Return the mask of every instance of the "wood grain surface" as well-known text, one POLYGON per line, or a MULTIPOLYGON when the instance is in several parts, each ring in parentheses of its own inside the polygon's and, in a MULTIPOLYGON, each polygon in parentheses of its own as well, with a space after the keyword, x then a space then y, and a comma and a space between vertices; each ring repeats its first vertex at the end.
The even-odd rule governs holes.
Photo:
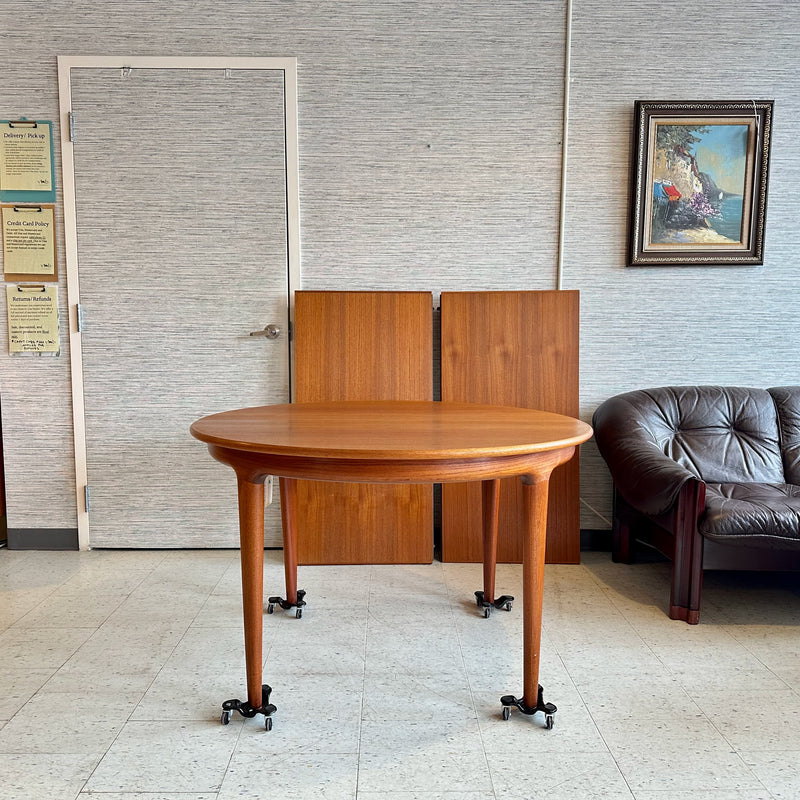
MULTIPOLYGON (((591 427, 575 418, 527 409, 438 402, 400 401, 347 401, 331 403, 292 404, 235 410, 203 418, 192 425, 191 433, 208 444, 212 455, 252 481, 261 481, 267 474, 320 481, 405 484, 481 480, 498 477, 528 475, 549 476, 549 471, 571 457, 575 447, 591 436, 591 427)), ((352 535, 370 533, 360 529, 352 535)), ((405 530, 396 535, 405 537, 405 530)))
MULTIPOLYGON (((574 417, 579 414, 579 293, 575 291, 500 291, 492 292, 444 292, 441 297, 442 343, 442 400, 496 404, 544 410, 574 417)), ((580 556, 579 461, 577 456, 554 472, 550 481, 548 521, 547 560, 552 563, 578 563, 580 556)), ((482 561, 481 514, 481 486, 461 484, 444 486, 442 502, 442 557, 444 561, 475 562, 482 561)), ((500 562, 520 562, 522 558, 522 523, 518 512, 521 489, 517 480, 503 480, 500 489, 500 513, 497 554, 500 562)))
POLYGON ((412 461, 495 458, 544 452, 580 444, 591 434, 590 426, 577 419, 558 414, 531 409, 465 403, 424 401, 339 401, 335 402, 298 403, 240 409, 207 416, 191 425, 192 435, 209 444, 248 452, 322 459, 388 461, 400 459, 412 461))
MULTIPOLYGON (((343 400, 432 400, 432 295, 428 292, 374 292, 302 291, 295 294, 295 398, 297 402, 343 400)), ((430 486, 364 486, 327 485, 302 481, 298 482, 298 557, 301 564, 430 562, 433 554, 433 498, 430 486)))

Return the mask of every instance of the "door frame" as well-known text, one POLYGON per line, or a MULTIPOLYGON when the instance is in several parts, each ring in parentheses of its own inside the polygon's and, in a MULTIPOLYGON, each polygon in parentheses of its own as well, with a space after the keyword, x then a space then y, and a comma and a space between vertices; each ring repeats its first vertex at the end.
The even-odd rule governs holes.
MULTIPOLYGON (((297 96, 297 58, 243 57, 153 57, 101 56, 57 56, 59 96, 59 106, 66 254, 67 293, 69 317, 69 339, 76 483, 75 490, 78 530, 78 546, 81 551, 90 549, 89 519, 85 491, 88 484, 87 453, 81 334, 79 330, 78 310, 80 301, 74 158, 70 123, 72 107, 71 86, 71 72, 72 68, 135 69, 274 70, 284 72, 284 114, 288 276, 288 316, 291 326, 294 315, 294 290, 300 286, 299 175, 297 96)), ((289 334, 290 395, 292 390, 292 342, 289 334)))

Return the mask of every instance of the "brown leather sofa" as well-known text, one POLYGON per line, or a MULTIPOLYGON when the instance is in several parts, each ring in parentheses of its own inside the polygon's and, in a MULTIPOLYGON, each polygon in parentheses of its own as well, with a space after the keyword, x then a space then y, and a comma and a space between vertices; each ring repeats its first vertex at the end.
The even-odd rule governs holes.
POLYGON ((788 569, 800 567, 800 386, 764 389, 710 386, 681 386, 633 391, 610 398, 595 411, 593 422, 596 442, 614 480, 613 560, 632 564, 636 540, 646 542, 673 559, 669 616, 695 625, 699 620, 703 568, 788 569))

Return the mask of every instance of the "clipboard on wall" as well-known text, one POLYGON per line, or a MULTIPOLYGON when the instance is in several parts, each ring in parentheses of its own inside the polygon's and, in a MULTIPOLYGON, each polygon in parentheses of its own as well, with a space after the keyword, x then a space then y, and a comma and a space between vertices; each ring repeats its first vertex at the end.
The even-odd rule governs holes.
POLYGON ((8 323, 9 351, 10 356, 31 355, 46 355, 58 357, 60 355, 57 286, 40 284, 6 285, 8 323))
POLYGON ((23 117, 16 120, 0 120, 0 203, 54 203, 56 199, 52 122, 47 120, 29 120, 23 117))
POLYGON ((2 254, 4 281, 58 281, 57 259, 55 209, 55 204, 39 204, 33 205, 9 204, 0 206, 0 237, 2 241, 2 254))

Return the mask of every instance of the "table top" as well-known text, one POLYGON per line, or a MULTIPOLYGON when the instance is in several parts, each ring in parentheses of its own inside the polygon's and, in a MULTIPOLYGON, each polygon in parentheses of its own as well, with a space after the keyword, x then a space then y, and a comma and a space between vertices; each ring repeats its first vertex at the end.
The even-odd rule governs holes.
POLYGON ((476 459, 526 455, 576 446, 592 436, 592 428, 580 420, 557 414, 524 408, 444 402, 410 401, 341 401, 318 403, 297 403, 239 409, 203 417, 191 426, 192 435, 208 444, 232 450, 296 457, 381 460, 476 459))

